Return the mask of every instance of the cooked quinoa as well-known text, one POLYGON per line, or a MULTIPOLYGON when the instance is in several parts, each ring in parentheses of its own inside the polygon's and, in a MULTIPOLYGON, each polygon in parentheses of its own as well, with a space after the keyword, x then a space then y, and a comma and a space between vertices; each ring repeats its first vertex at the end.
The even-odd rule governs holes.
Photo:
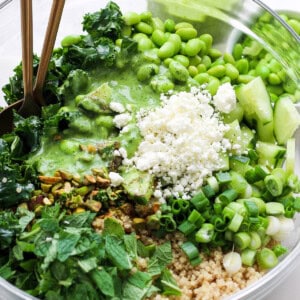
MULTIPOLYGON (((185 239, 183 235, 177 232, 178 233, 166 235, 165 239, 159 239, 160 243, 167 241, 171 242, 173 253, 173 261, 169 268, 182 291, 182 295, 179 297, 172 296, 168 297, 160 295, 156 295, 150 298, 152 300, 162 300, 166 299, 181 300, 187 300, 191 299, 196 300, 214 300, 223 299, 227 296, 231 295, 246 287, 261 278, 266 272, 259 270, 257 266, 251 267, 243 267, 236 273, 230 276, 225 270, 222 264, 223 254, 221 249, 212 250, 209 255, 201 255, 203 260, 199 265, 194 267, 190 264, 188 259, 181 249, 180 246, 185 239)), ((148 234, 141 234, 141 240, 146 243, 154 243, 159 241, 154 238, 149 237, 148 234)))

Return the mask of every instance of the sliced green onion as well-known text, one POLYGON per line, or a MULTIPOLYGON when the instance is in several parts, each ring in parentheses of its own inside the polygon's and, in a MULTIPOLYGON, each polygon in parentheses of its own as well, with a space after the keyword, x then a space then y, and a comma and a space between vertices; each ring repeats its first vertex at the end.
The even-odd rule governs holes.
POLYGON ((199 257, 199 253, 198 249, 192 242, 188 241, 186 242, 184 242, 181 246, 181 248, 185 254, 186 254, 190 261, 198 257, 199 257))
POLYGON ((229 208, 233 210, 237 213, 241 214, 244 217, 247 212, 247 211, 245 207, 242 203, 236 202, 231 202, 226 206, 229 208))
POLYGON ((239 232, 234 235, 233 241, 236 247, 241 250, 248 248, 249 244, 250 246, 251 239, 250 235, 246 232, 239 232))
POLYGON ((207 179, 207 183, 214 191, 216 194, 219 190, 219 184, 216 178, 217 177, 212 176, 207 179))
POLYGON ((293 219, 287 218, 282 216, 279 218, 280 224, 280 228, 278 232, 272 236, 274 240, 279 241, 281 241, 288 237, 295 228, 295 225, 293 219))
POLYGON ((248 182, 250 183, 254 183, 264 179, 269 173, 267 168, 263 166, 257 165, 254 168, 250 169, 245 173, 245 177, 248 182))
POLYGON ((272 196, 277 197, 275 196, 280 196, 283 190, 283 184, 282 180, 278 177, 271 174, 267 176, 266 176, 264 180, 264 182, 268 191, 270 192, 272 196))
POLYGON ((226 254, 225 254, 223 258, 223 265, 228 274, 233 274, 237 272, 241 269, 242 263, 241 257, 239 253, 235 252, 230 252, 226 254))
POLYGON ((209 185, 206 185, 202 187, 202 190, 205 195, 208 199, 213 198, 211 197, 215 196, 216 193, 214 189, 209 185))
POLYGON ((228 226, 228 229, 232 230, 233 232, 237 232, 239 229, 242 223, 244 218, 240 214, 236 213, 235 214, 231 220, 228 226))
POLYGON ((285 247, 279 244, 277 245, 275 245, 272 249, 272 250, 275 254, 278 257, 286 253, 287 253, 288 249, 285 247))
POLYGON ((202 261, 201 257, 199 256, 195 258, 191 260, 190 259, 190 263, 192 266, 196 266, 199 265, 202 261))
POLYGON ((190 202, 195 206, 196 210, 201 211, 205 209, 210 203, 205 194, 201 191, 195 195, 191 198, 190 202))
POLYGON ((258 251, 256 256, 257 262, 260 268, 263 269, 269 269, 275 267, 278 263, 278 259, 274 252, 270 249, 268 248, 264 248, 259 251, 258 251))
POLYGON ((228 230, 226 230, 224 234, 224 236, 225 240, 232 241, 233 241, 234 233, 232 231, 228 230))
POLYGON ((164 230, 165 229, 167 232, 171 232, 175 231, 176 227, 177 227, 176 223, 171 214, 167 214, 165 215, 161 215, 159 219, 160 224, 164 230))
POLYGON ((220 184, 227 183, 231 181, 231 176, 229 172, 220 172, 216 174, 216 177, 217 179, 220 184))
POLYGON ((181 214, 185 212, 189 209, 189 205, 190 205, 189 201, 181 199, 176 199, 172 201, 171 208, 171 212, 175 215, 181 214))
POLYGON ((257 153, 254 149, 249 149, 248 152, 248 157, 249 157, 251 161, 256 162, 257 162, 258 158, 259 160, 259 155, 257 153))
POLYGON ((201 228, 196 232, 195 236, 195 240, 200 243, 208 243, 212 240, 214 233, 214 227, 212 224, 208 223, 203 223, 205 224, 202 224, 201 228))
POLYGON ((202 216, 197 210, 193 209, 193 210, 189 215, 187 219, 189 222, 194 224, 198 227, 200 227, 200 225, 204 223, 205 219, 202 216))
POLYGON ((245 249, 241 252, 241 256, 242 264, 252 267, 255 261, 257 251, 255 250, 249 249, 245 249))
POLYGON ((244 205, 246 208, 249 216, 253 217, 257 217, 259 214, 259 209, 256 203, 256 202, 249 200, 246 199, 244 202, 244 205))
POLYGON ((250 232, 250 240, 249 249, 254 250, 256 250, 260 248, 262 243, 261 239, 258 233, 256 232, 250 232))
POLYGON ((266 205, 266 214, 269 215, 273 215, 277 216, 279 215, 283 215, 285 211, 284 208, 283 204, 282 204, 278 202, 267 202, 266 205))
POLYGON ((223 217, 223 218, 226 222, 227 219, 227 221, 231 221, 236 213, 236 211, 231 208, 227 206, 223 209, 222 213, 223 217))
POLYGON ((197 229, 197 228, 195 224, 190 222, 190 221, 187 220, 185 221, 178 226, 178 230, 182 232, 184 235, 188 235, 192 233, 193 231, 197 229))
POLYGON ((238 194, 236 190, 232 189, 227 189, 229 190, 226 190, 218 196, 218 197, 222 203, 228 204, 229 203, 235 200, 236 199, 237 199, 238 194))
POLYGON ((221 232, 225 230, 227 228, 227 224, 225 223, 224 219, 219 216, 213 216, 210 220, 211 222, 214 226, 216 231, 221 231, 221 232))

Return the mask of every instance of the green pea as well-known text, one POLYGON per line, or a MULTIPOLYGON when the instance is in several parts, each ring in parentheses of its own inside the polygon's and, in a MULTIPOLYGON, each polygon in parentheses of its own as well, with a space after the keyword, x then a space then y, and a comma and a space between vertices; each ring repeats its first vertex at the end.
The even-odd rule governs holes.
POLYGON ((192 65, 196 66, 200 64, 202 59, 201 58, 200 56, 196 55, 194 56, 193 56, 189 58, 190 64, 191 65, 192 65))
POLYGON ((69 35, 65 37, 64 37, 61 42, 61 46, 64 47, 70 47, 71 45, 78 44, 81 40, 82 39, 80 35, 69 35))
POLYGON ((183 28, 193 28, 193 25, 187 22, 180 22, 175 25, 175 30, 176 30, 183 28))
POLYGON ((152 42, 149 38, 141 38, 138 42, 138 50, 142 52, 146 50, 148 50, 154 47, 153 43, 152 42))
POLYGON ((217 66, 213 66, 207 70, 207 73, 212 76, 219 78, 223 77, 225 75, 226 71, 226 67, 223 65, 215 65, 217 66))
POLYGON ((211 67, 213 67, 219 65, 225 65, 225 63, 222 57, 220 57, 216 59, 211 65, 211 67))
POLYGON ((229 63, 226 63, 225 65, 226 71, 227 72, 225 72, 228 77, 232 80, 234 80, 238 78, 239 74, 239 72, 237 68, 233 65, 229 63))
POLYGON ((162 59, 172 57, 176 52, 176 48, 174 43, 170 41, 168 41, 165 43, 159 48, 158 53, 158 57, 162 59))
POLYGON ((235 65, 238 70, 240 74, 247 74, 249 70, 249 63, 247 59, 243 58, 236 61, 236 65, 235 65))
POLYGON ((215 48, 211 48, 208 50, 208 54, 212 59, 216 59, 222 56, 222 52, 219 50, 215 48))
POLYGON ((281 80, 279 76, 275 73, 270 73, 270 75, 268 77, 268 82, 273 85, 279 85, 281 82, 281 80))
POLYGON ((174 89, 174 84, 170 79, 165 76, 161 75, 158 75, 153 77, 150 83, 151 88, 158 93, 165 93, 169 91, 174 89))
POLYGON ((59 147, 64 153, 68 154, 72 154, 78 151, 79 149, 79 143, 75 141, 66 139, 62 139, 60 142, 59 147))
POLYGON ((148 35, 152 34, 153 30, 152 26, 142 21, 140 22, 139 23, 135 25, 136 30, 147 35, 148 35))
POLYGON ((206 48, 209 49, 212 47, 213 39, 213 37, 209 34, 201 34, 199 38, 206 44, 206 48))
POLYGON ((158 49, 156 48, 151 48, 153 49, 145 50, 142 55, 143 60, 147 61, 148 62, 154 63, 158 65, 159 65, 161 61, 159 57, 158 56, 158 49))
POLYGON ((201 73, 197 74, 194 78, 199 84, 203 84, 208 83, 210 76, 206 73, 201 73))
POLYGON ((183 65, 184 67, 188 67, 189 65, 189 58, 183 55, 177 54, 179 55, 176 55, 172 58, 176 61, 177 61, 183 65))
POLYGON ((178 53, 180 51, 181 47, 181 39, 179 35, 175 34, 170 34, 169 39, 168 37, 168 41, 174 43, 175 49, 175 53, 178 53))
POLYGON ((227 63, 231 64, 235 64, 235 60, 232 54, 228 53, 225 53, 223 56, 224 62, 227 63))
POLYGON ((163 21, 160 18, 156 17, 152 17, 150 23, 151 25, 154 30, 158 29, 162 31, 164 31, 165 30, 163 21))
POLYGON ((245 83, 245 84, 251 81, 256 77, 254 76, 253 76, 246 74, 240 74, 237 79, 238 82, 241 83, 245 83))
POLYGON ((233 49, 233 56, 235 60, 241 59, 243 52, 243 46, 239 43, 235 44, 235 45, 233 49))
POLYGON ((149 21, 152 17, 152 13, 149 11, 145 11, 140 14, 141 21, 149 21))
POLYGON ((165 29, 167 32, 171 32, 171 33, 175 32, 175 24, 174 20, 170 19, 166 19, 164 25, 165 29))
POLYGON ((156 64, 144 64, 146 65, 142 65, 138 70, 137 75, 138 80, 143 81, 150 79, 153 75, 158 74, 159 68, 156 64))
POLYGON ((197 67, 198 73, 203 73, 207 71, 207 69, 205 65, 201 63, 202 64, 198 64, 197 67))
POLYGON ((189 72, 188 71, 183 65, 178 62, 173 60, 169 65, 169 69, 171 74, 174 79, 182 82, 186 82, 189 76, 189 72))
POLYGON ((211 76, 209 79, 209 81, 206 87, 206 88, 213 97, 217 92, 218 89, 220 85, 220 83, 219 79, 211 76))
POLYGON ((198 70, 196 66, 190 65, 189 67, 188 65, 188 70, 189 74, 191 77, 195 77, 198 73, 198 70))
POLYGON ((258 64, 255 69, 257 75, 261 77, 263 79, 265 79, 269 76, 270 72, 269 68, 264 64, 258 64))
POLYGON ((186 45, 185 50, 185 51, 188 56, 193 56, 197 55, 200 51, 202 46, 202 44, 200 40, 196 38, 194 38, 189 40, 188 41, 186 45))
POLYGON ((167 41, 167 38, 164 32, 159 29, 155 29, 152 34, 152 37, 151 38, 154 43, 158 46, 160 47, 161 46, 167 41))
POLYGON ((140 22, 141 20, 141 18, 139 14, 135 12, 126 12, 128 13, 124 13, 123 18, 124 21, 126 25, 134 25, 140 22))
POLYGON ((183 41, 187 41, 196 37, 197 35, 197 30, 194 28, 181 28, 177 30, 176 29, 176 34, 180 36, 183 41))

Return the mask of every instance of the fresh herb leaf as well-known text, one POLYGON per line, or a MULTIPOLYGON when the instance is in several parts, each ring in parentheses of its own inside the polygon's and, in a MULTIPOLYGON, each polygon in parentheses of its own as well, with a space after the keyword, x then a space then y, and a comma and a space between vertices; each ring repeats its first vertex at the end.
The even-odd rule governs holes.
POLYGON ((111 235, 121 238, 125 235, 125 232, 123 227, 117 219, 113 218, 105 218, 104 223, 103 235, 106 236, 111 235))
POLYGON ((114 297, 115 293, 114 290, 114 286, 112 278, 104 269, 99 270, 95 269, 90 273, 92 279, 95 283, 101 292, 105 295, 110 297, 114 297))

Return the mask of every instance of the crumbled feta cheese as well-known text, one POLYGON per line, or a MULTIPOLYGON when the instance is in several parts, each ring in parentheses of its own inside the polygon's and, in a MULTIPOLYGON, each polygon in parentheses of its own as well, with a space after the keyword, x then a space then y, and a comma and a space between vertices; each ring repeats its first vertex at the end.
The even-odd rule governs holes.
POLYGON ((115 172, 109 172, 108 176, 111 181, 111 186, 116 187, 122 184, 124 180, 122 176, 119 174, 115 172))
POLYGON ((235 92, 231 84, 227 82, 227 83, 222 84, 218 89, 216 94, 213 98, 213 102, 217 110, 224 113, 230 113, 236 106, 236 97, 235 92))
POLYGON ((17 193, 21 193, 22 191, 22 187, 17 187, 16 190, 17 193))
MULTIPOLYGON (((147 171, 160 179, 170 187, 161 190, 163 194, 161 199, 165 199, 169 196, 183 197, 187 199, 202 185, 205 178, 220 168, 220 157, 219 153, 224 153, 230 146, 229 141, 224 138, 224 133, 228 130, 228 126, 223 124, 218 114, 211 105, 211 97, 209 93, 198 89, 192 88, 191 92, 181 92, 171 95, 161 95, 162 106, 151 111, 140 111, 137 115, 138 124, 143 140, 134 156, 130 161, 133 164, 140 170, 147 171)), ((157 198, 160 195, 156 192, 157 198)), ((127 165, 130 162, 126 160, 127 165)))
POLYGON ((109 106, 111 110, 113 110, 115 112, 119 113, 123 113, 125 112, 125 108, 124 107, 121 103, 117 102, 111 102, 109 106))
POLYGON ((2 178, 2 183, 5 183, 9 180, 5 177, 2 178))
POLYGON ((119 128, 119 129, 124 127, 131 121, 132 117, 129 113, 121 113, 123 114, 119 114, 114 117, 113 121, 116 127, 119 128))

